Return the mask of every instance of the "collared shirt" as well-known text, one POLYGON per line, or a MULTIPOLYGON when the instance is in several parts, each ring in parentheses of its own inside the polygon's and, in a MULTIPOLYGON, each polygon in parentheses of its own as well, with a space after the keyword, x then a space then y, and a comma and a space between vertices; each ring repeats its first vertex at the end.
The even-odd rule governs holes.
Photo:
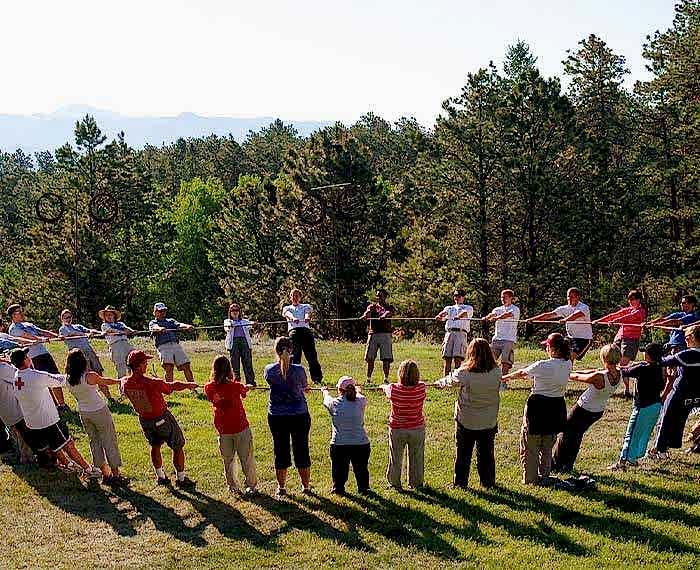
POLYGON ((110 323, 108 322, 103 322, 101 326, 101 332, 118 332, 124 334, 106 334, 105 339, 110 346, 118 342, 127 341, 128 339, 126 335, 127 328, 124 322, 119 321, 110 323))
MULTIPOLYGON (((63 336, 80 335, 86 335, 90 333, 91 330, 80 324, 72 324, 68 325, 64 324, 59 329, 59 335, 63 336)), ((84 337, 82 338, 73 338, 75 339, 68 338, 64 339, 65 343, 69 350, 76 348, 83 350, 91 349, 88 338, 84 337)))
POLYGON ((14 385, 15 394, 20 405, 27 427, 31 429, 42 429, 57 423, 60 418, 53 399, 48 388, 64 386, 66 382, 66 376, 36 370, 30 368, 15 371, 14 385))
POLYGON ((445 330, 448 331, 455 328, 460 329, 466 332, 470 332, 470 321, 468 319, 473 317, 474 310, 471 305, 463 304, 454 304, 456 305, 446 306, 443 310, 446 314, 447 318, 445 322, 445 330), (467 311, 467 318, 460 319, 456 319, 457 315, 467 311))
POLYGON ((569 321, 565 323, 567 335, 571 338, 592 339, 593 335, 590 314, 590 309, 588 305, 580 301, 574 306, 569 304, 560 306, 554 309, 554 313, 559 317, 565 318, 579 311, 583 313, 583 317, 569 321), (586 322, 577 322, 579 321, 588 321, 586 322))
POLYGON ((170 343, 178 343, 179 339, 176 331, 180 328, 181 323, 171 318, 166 318, 160 320, 154 319, 149 322, 149 330, 152 331, 157 326, 167 329, 169 330, 166 332, 156 333, 152 333, 156 348, 162 345, 170 343))
POLYGON ((287 317, 286 313, 291 313, 294 318, 300 322, 297 323, 288 320, 287 325, 289 331, 296 328, 309 328, 309 324, 305 320, 306 316, 310 315, 313 311, 311 304, 301 303, 295 306, 291 304, 283 307, 282 314, 286 319, 287 317))
MULTIPOLYGON (((32 323, 28 322, 13 323, 9 327, 8 332, 11 336, 20 337, 25 333, 37 336, 43 336, 42 331, 32 323)), ((30 346, 28 353, 29 357, 32 358, 48 353, 48 352, 43 343, 30 346)))
POLYGON ((493 312, 496 316, 499 316, 510 312, 513 315, 504 319, 495 321, 495 332, 492 340, 503 340, 515 342, 517 338, 518 321, 520 317, 520 311, 518 307, 513 304, 507 306, 503 305, 494 309, 493 312))

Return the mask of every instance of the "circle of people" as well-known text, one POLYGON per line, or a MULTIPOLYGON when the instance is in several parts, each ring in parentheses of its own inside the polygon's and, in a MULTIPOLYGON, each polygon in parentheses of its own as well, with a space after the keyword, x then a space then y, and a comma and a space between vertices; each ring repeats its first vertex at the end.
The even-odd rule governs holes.
MULTIPOLYGON (((366 387, 370 384, 378 353, 383 366, 383 384, 368 388, 382 390, 390 404, 388 486, 402 490, 402 465, 407 456, 408 486, 414 489, 424 484, 425 413, 426 387, 458 388, 454 411, 456 446, 453 483, 457 487, 467 487, 474 446, 480 483, 487 488, 496 484, 494 446, 501 393, 512 379, 531 380, 532 388, 524 409, 519 445, 523 484, 547 484, 551 472, 572 472, 585 432, 603 416, 609 399, 622 383, 633 404, 619 458, 609 469, 627 469, 643 458, 666 459, 670 448, 680 448, 688 415, 700 405, 700 324, 700 312, 694 295, 682 297, 681 311, 647 322, 640 290, 629 291, 627 307, 593 321, 578 289, 570 288, 566 304, 524 322, 558 321, 565 324, 567 335, 551 332, 542 344, 548 357, 511 373, 520 314, 511 289, 501 291, 502 304, 480 320, 496 322, 492 342, 480 337, 467 342, 474 311, 460 289, 453 291, 453 302, 434 317, 446 323, 442 350, 444 377, 431 384, 424 383, 414 359, 399 364, 396 382, 391 382, 393 306, 387 302, 387 292, 381 288, 360 318, 368 320, 366 387), (600 368, 572 371, 573 361, 580 360, 592 344, 592 324, 620 324, 615 340, 600 349, 600 368), (634 364, 644 324, 674 327, 667 344, 650 343, 643 348, 644 360, 634 364), (568 412, 564 397, 569 380, 589 384, 568 412), (658 426, 653 447, 646 452, 654 427, 658 426), (630 393, 629 379, 634 379, 634 394, 630 393)), ((56 467, 118 487, 130 484, 120 471, 122 464, 115 427, 107 402, 113 401, 108 387, 115 384, 133 406, 149 446, 157 484, 173 484, 164 469, 161 448, 165 443, 172 450, 176 487, 195 487, 185 470, 185 436, 163 397, 173 392, 199 388, 176 332, 195 328, 167 316, 167 305, 156 302, 149 327, 166 379, 146 375, 150 355, 133 347, 128 338, 136 332, 122 322, 121 311, 111 305, 98 312, 103 323, 100 331, 74 323, 70 310, 61 311, 58 335, 26 320, 23 306, 14 303, 6 311, 11 323, 7 332, 0 330, 0 418, 14 439, 22 462, 36 462, 45 467, 56 467), (76 448, 63 417, 67 409, 62 387, 72 393, 91 448, 92 464, 76 448), (106 339, 119 379, 109 379, 88 339, 98 333, 106 339), (65 340, 69 350, 62 375, 45 345, 47 339, 65 340), (174 367, 184 373, 186 382, 173 380, 174 367)), ((283 311, 289 335, 275 339, 276 361, 263 368, 269 390, 268 423, 272 438, 278 498, 287 494, 287 474, 293 460, 305 494, 312 493, 309 442, 311 419, 306 398, 311 389, 301 357, 306 357, 311 382, 322 385, 323 377, 310 324, 313 306, 302 302, 302 291, 294 289, 283 311)), ((232 303, 223 324, 227 354, 215 356, 204 392, 211 403, 227 485, 233 494, 258 494, 253 438, 243 403, 248 391, 258 389, 252 362, 251 321, 242 317, 240 304, 232 303), (244 475, 244 486, 238 482, 236 455, 244 475)), ((333 393, 323 386, 323 404, 333 420, 330 447, 333 493, 344 494, 351 465, 359 493, 369 493, 370 442, 363 423, 367 399, 351 376, 341 376, 333 393)), ((700 423, 692 430, 693 446, 687 451, 700 452, 700 423)))

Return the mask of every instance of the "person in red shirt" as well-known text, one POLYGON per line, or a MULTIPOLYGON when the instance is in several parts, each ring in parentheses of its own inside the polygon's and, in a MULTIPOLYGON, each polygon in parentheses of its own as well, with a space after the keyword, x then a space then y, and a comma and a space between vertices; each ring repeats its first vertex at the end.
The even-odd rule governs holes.
POLYGON ((416 361, 406 360, 401 363, 398 370, 398 383, 384 384, 380 386, 391 404, 391 412, 389 418, 389 437, 390 457, 386 477, 391 487, 401 490, 401 477, 404 452, 407 448, 409 488, 416 489, 423 485, 424 473, 425 418, 423 407, 426 396, 426 384, 420 381, 420 374, 416 361))
POLYGON ((185 439, 179 424, 169 410, 163 395, 188 389, 195 390, 199 386, 194 382, 167 382, 161 379, 145 376, 148 360, 153 357, 140 350, 132 350, 127 356, 127 365, 132 373, 121 379, 121 390, 130 401, 138 415, 145 436, 151 447, 151 459, 159 485, 169 485, 170 481, 163 468, 161 447, 164 442, 170 447, 173 453, 173 461, 176 471, 176 486, 180 488, 193 488, 196 483, 186 476, 184 447, 185 439))
POLYGON ((242 400, 253 386, 248 387, 234 377, 229 358, 220 354, 213 360, 210 380, 204 387, 205 394, 213 406, 214 424, 219 434, 219 447, 224 465, 224 472, 230 491, 242 495, 237 476, 235 458, 237 453, 245 478, 245 494, 252 496, 257 494, 256 487, 257 483, 256 468, 253 452, 253 439, 242 400))
MULTIPOLYGON (((621 324, 618 330, 613 343, 619 348, 622 354, 621 367, 627 366, 637 355, 644 322, 648 314, 643 304, 643 296, 641 291, 633 288, 627 295, 628 306, 617 311, 613 312, 593 321, 593 324, 621 324)), ((628 378, 623 376, 625 390, 624 397, 631 398, 628 378)))

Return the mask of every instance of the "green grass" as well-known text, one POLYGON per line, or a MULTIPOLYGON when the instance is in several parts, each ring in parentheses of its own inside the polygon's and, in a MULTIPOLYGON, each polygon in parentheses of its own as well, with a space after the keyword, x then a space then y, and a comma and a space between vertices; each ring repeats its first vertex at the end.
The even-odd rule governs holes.
MULTIPOLYGON (((673 461, 612 475, 604 469, 618 455, 631 403, 615 397, 605 415, 586 436, 576 467, 598 479, 597 489, 580 494, 522 486, 517 455, 517 440, 527 388, 519 383, 503 394, 496 447, 498 489, 482 491, 473 467, 468 492, 451 489, 453 452, 453 392, 431 389, 427 403, 426 491, 402 494, 386 489, 388 405, 380 393, 370 392, 366 422, 373 448, 370 464, 374 496, 330 497, 329 420, 317 391, 309 396, 312 419, 312 480, 319 496, 301 496, 296 473, 290 475, 288 500, 278 501, 270 496, 275 490, 271 443, 266 420, 267 392, 252 393, 246 400, 263 496, 251 501, 236 499, 226 491, 209 405, 202 397, 180 392, 168 400, 185 433, 188 473, 199 482, 195 493, 155 486, 146 443, 128 402, 112 407, 124 460, 123 472, 132 478, 131 489, 113 491, 60 473, 50 474, 28 467, 0 463, 0 567, 214 567, 307 567, 311 566, 400 567, 488 566, 583 567, 648 565, 696 568, 700 557, 700 464, 696 458, 676 453, 673 461)), ((365 378, 360 344, 321 342, 318 348, 328 383, 346 373, 365 378)), ((440 376, 439 347, 423 343, 396 343, 396 359, 415 358, 428 381, 440 376)), ((213 355, 221 349, 218 342, 185 343, 199 383, 205 382, 213 355)), ((273 360, 270 345, 256 347, 255 364, 260 382, 264 364, 273 360)), ((70 424, 80 450, 89 458, 88 441, 75 414, 70 424)), ((521 364, 538 358, 542 353, 521 348, 517 355, 521 364)), ((95 344, 109 374, 114 372, 103 345, 95 344)), ((56 359, 61 362, 66 351, 56 347, 56 359)), ((569 404, 581 391, 572 387, 569 404)), ((166 464, 172 475, 169 451, 165 451, 166 464)), ((596 355, 589 355, 585 364, 594 364, 596 355)))

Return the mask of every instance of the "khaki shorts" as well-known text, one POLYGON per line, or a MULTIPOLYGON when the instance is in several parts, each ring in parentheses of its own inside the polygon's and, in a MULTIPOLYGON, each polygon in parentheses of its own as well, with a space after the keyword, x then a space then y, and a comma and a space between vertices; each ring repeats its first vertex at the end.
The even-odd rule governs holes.
POLYGON ((190 362, 190 361, 184 350, 179 343, 172 342, 161 345, 157 348, 161 364, 173 364, 177 366, 181 366, 190 362))
POLYGON ((512 365, 514 362, 514 341, 502 340, 498 340, 494 339, 491 344, 491 348, 495 358, 497 361, 500 355, 502 365, 503 364, 508 364, 512 365))
POLYGON ((619 348, 623 357, 627 357, 631 361, 635 360, 638 353, 639 347, 639 340, 635 339, 629 339, 624 338, 615 340, 613 344, 619 348))
POLYGON ((378 350, 380 354, 380 360, 389 362, 393 362, 393 356, 392 337, 391 333, 373 333, 368 336, 365 355, 365 361, 372 362, 376 359, 378 350))
POLYGON ((467 343, 467 333, 460 331, 449 331, 445 333, 442 345, 442 358, 458 358, 463 359, 466 353, 467 343))

